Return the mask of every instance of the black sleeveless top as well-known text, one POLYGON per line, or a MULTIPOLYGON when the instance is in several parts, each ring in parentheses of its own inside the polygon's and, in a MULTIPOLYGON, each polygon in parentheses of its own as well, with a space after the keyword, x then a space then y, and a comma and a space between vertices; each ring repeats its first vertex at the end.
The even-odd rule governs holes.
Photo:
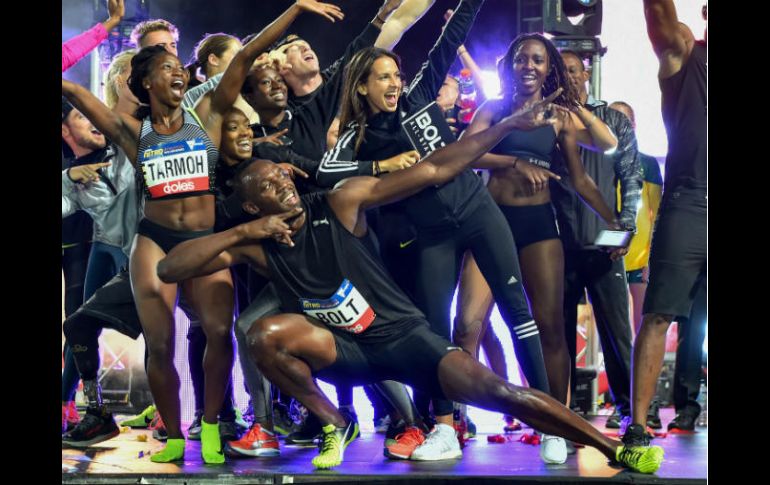
POLYGON ((426 324, 425 317, 391 279, 375 250, 372 231, 362 238, 355 237, 340 223, 327 201, 327 192, 307 194, 301 197, 307 220, 293 238, 295 246, 290 247, 270 239, 262 240, 272 278, 280 298, 283 311, 308 315, 322 322, 334 332, 349 332, 355 339, 368 343, 377 343, 398 335, 419 324, 426 324))
POLYGON ((665 168, 664 193, 678 186, 685 186, 693 188, 706 188, 707 163, 706 150, 707 124, 707 101, 706 90, 707 68, 707 50, 705 42, 697 41, 694 46, 686 64, 673 76, 659 81, 662 94, 662 111, 668 137, 668 149, 665 168))
MULTIPOLYGON (((513 130, 500 141, 496 146, 491 149, 489 153, 514 156, 526 159, 532 163, 546 169, 551 169, 552 153, 556 144, 556 134, 551 124, 530 130, 513 130)), ((497 123, 505 116, 506 112, 510 112, 510 105, 506 103, 500 103, 493 119, 493 123, 497 123)))

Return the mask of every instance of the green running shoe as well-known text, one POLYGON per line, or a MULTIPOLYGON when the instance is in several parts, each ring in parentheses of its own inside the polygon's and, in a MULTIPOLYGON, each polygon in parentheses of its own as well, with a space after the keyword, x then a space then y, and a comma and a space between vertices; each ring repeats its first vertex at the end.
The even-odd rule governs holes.
POLYGON ((127 426, 133 428, 147 428, 154 418, 155 417, 156 409, 154 405, 150 405, 146 408, 138 415, 120 422, 120 426, 127 426))
POLYGON ((359 430, 357 422, 353 421, 349 421, 345 427, 338 428, 331 424, 322 427, 323 435, 322 439, 319 445, 320 453, 312 460, 312 464, 317 468, 322 469, 328 469, 336 467, 342 463, 345 448, 358 436, 359 430))
POLYGON ((628 446, 622 445, 616 451, 616 461, 633 470, 642 473, 654 473, 659 469, 664 457, 664 451, 662 447, 658 446, 628 446))

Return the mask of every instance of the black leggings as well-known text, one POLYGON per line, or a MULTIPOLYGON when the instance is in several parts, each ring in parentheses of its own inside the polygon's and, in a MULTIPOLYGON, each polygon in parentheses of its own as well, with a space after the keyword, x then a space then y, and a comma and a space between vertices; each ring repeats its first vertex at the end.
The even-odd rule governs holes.
MULTIPOLYGON (((516 357, 530 386, 547 393, 549 389, 539 334, 530 312, 524 290, 521 283, 521 272, 514 240, 505 218, 486 190, 477 196, 483 199, 476 209, 452 227, 418 231, 417 243, 420 250, 419 269, 416 281, 416 304, 425 314, 433 330, 440 335, 451 340, 450 308, 461 269, 462 258, 466 250, 471 250, 481 271, 489 285, 498 308, 511 333, 516 357)), ((433 400, 433 411, 437 416, 451 414, 453 404, 449 401, 433 400)), ((425 415, 426 409, 424 397, 415 397, 420 414, 425 415)))
MULTIPOLYGON (((65 317, 71 316, 83 304, 84 292, 84 286, 91 244, 89 241, 62 248, 62 261, 61 261, 65 287, 64 294, 64 303, 65 317)), ((65 402, 73 399, 79 377, 75 361, 70 346, 69 341, 65 341, 64 354, 64 367, 62 377, 62 401, 65 402)))

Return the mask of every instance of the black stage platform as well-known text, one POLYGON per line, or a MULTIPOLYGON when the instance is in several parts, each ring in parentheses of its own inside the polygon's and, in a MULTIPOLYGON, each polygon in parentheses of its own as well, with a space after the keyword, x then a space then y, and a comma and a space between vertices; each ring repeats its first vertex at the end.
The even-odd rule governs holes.
MULTIPOLYGON (((62 483, 179 484, 195 485, 212 484, 277 484, 319 482, 362 483, 440 483, 465 484, 518 482, 523 483, 542 483, 589 484, 594 483, 675 484, 706 483, 708 431, 699 427, 697 433, 689 435, 668 435, 653 441, 666 449, 665 461, 657 474, 649 475, 634 473, 609 465, 605 457, 593 448, 581 448, 562 465, 546 465, 540 460, 538 447, 515 441, 497 444, 487 442, 487 434, 481 433, 465 447, 463 458, 455 461, 433 462, 391 461, 382 455, 383 435, 365 432, 347 448, 344 463, 333 471, 314 471, 310 461, 317 452, 317 448, 303 448, 281 445, 281 457, 261 458, 228 459, 226 465, 205 466, 200 456, 200 442, 188 441, 184 464, 155 464, 150 461, 148 453, 161 448, 162 444, 152 439, 149 430, 133 430, 86 450, 62 449, 62 483), (149 439, 143 443, 136 439, 142 433, 149 439)), ((604 428, 605 415, 588 418, 607 433, 614 432, 604 428)), ((664 425, 673 418, 673 409, 661 409, 664 425)), ((522 432, 516 432, 513 438, 518 438, 522 432)))

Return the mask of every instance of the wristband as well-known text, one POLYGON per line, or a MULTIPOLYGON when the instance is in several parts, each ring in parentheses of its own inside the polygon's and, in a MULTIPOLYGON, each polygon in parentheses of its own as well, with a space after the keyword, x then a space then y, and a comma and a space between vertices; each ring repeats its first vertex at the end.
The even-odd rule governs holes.
POLYGON ((381 171, 380 165, 379 161, 375 160, 374 163, 375 176, 380 176, 382 172, 381 171))

